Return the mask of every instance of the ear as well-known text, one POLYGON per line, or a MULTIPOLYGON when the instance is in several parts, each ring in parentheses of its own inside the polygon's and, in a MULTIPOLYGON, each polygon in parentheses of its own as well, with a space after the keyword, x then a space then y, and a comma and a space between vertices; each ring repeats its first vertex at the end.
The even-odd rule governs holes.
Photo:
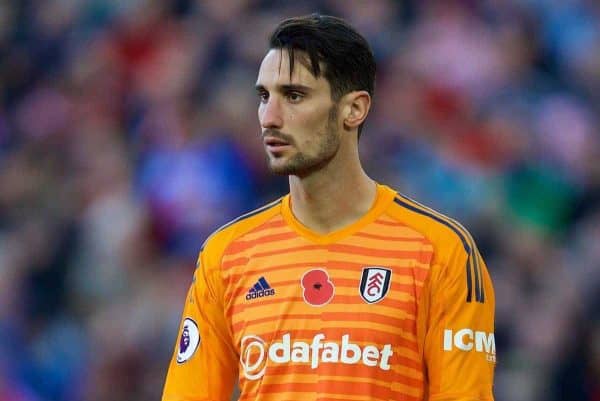
POLYGON ((371 104, 371 97, 367 91, 353 91, 343 96, 342 100, 344 105, 342 109, 344 114, 344 129, 351 130, 357 129, 365 120, 369 112, 371 104))

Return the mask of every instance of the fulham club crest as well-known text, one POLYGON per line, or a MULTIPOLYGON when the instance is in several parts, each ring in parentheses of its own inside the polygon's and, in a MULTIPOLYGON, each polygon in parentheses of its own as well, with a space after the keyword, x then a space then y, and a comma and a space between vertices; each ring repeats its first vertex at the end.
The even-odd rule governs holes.
POLYGON ((374 303, 378 302, 385 297, 388 292, 390 284, 392 271, 390 269, 382 267, 364 267, 360 284, 360 296, 368 303, 374 303))

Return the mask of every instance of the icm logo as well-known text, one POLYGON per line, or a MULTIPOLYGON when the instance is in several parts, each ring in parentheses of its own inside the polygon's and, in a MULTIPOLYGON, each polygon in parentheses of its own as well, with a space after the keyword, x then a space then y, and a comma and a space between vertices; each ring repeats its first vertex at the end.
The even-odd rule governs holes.
POLYGON ((455 347, 466 352, 472 351, 486 353, 488 361, 495 362, 496 349, 494 333, 487 333, 483 331, 476 331, 466 328, 455 331, 448 329, 444 329, 444 351, 451 351, 455 347))
POLYGON ((372 367, 378 367, 383 370, 390 370, 389 360, 393 353, 391 344, 386 344, 380 349, 374 345, 367 345, 363 347, 350 341, 349 335, 342 335, 341 344, 337 342, 324 342, 326 336, 322 333, 315 335, 311 342, 297 341, 292 342, 290 334, 284 334, 281 341, 275 341, 268 346, 262 338, 254 335, 244 336, 241 342, 240 364, 246 378, 250 380, 256 380, 264 376, 268 360, 277 364, 298 363, 310 363, 311 369, 315 369, 322 363, 361 364, 372 367))

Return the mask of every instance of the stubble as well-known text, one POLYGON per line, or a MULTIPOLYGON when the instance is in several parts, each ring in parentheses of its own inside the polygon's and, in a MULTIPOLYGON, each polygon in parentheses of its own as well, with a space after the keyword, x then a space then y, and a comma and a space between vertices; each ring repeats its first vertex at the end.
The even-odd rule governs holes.
POLYGON ((336 154, 340 145, 340 140, 335 131, 335 124, 337 120, 337 105, 333 104, 328 113, 328 120, 324 132, 314 138, 319 141, 316 152, 313 156, 299 150, 283 165, 274 165, 270 157, 267 155, 269 169, 273 174, 282 175, 293 175, 301 177, 307 176, 327 165, 333 158, 336 154))

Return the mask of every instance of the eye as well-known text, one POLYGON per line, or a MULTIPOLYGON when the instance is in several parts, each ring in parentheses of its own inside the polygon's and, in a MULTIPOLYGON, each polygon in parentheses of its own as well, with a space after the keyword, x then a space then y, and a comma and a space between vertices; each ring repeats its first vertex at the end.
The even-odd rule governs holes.
POLYGON ((304 98, 304 94, 303 93, 292 91, 294 92, 290 92, 286 95, 288 99, 291 103, 297 103, 303 99, 304 98))
POLYGON ((259 91, 258 94, 259 98, 261 103, 265 103, 268 101, 269 97, 269 93, 266 91, 259 91))

